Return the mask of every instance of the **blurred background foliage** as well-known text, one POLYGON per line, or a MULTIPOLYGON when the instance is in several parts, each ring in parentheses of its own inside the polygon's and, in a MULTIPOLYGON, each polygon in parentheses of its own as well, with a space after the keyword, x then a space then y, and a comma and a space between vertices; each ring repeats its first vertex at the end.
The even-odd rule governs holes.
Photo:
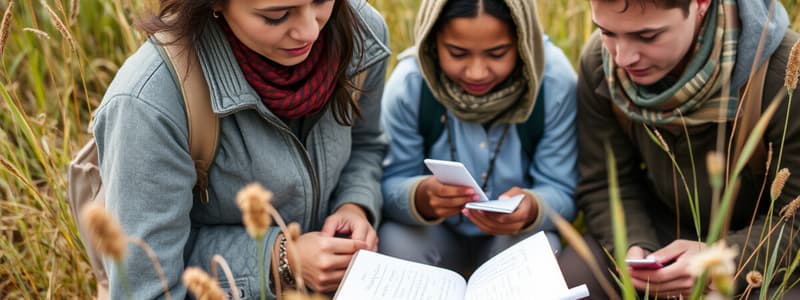
MULTIPOLYGON (((6 12, 0 43, 0 188, 0 298, 66 298, 89 299, 93 292, 93 280, 66 201, 66 167, 74 153, 89 140, 88 127, 90 116, 119 67, 144 39, 143 35, 132 28, 133 18, 145 10, 156 7, 156 1, 90 0, 0 0, 0 11, 6 12)), ((587 0, 538 0, 540 20, 545 31, 574 63, 577 59, 582 45, 593 29, 587 0)), ((383 14, 389 26, 393 53, 398 53, 412 44, 414 19, 418 0, 369 0, 383 14)), ((798 0, 782 0, 791 15, 794 30, 799 29, 798 0)))

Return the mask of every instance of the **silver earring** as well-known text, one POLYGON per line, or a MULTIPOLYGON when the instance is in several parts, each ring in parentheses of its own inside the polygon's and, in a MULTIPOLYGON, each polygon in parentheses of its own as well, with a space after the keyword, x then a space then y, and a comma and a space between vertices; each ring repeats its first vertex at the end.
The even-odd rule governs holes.
POLYGON ((215 18, 219 18, 219 16, 218 11, 214 10, 212 10, 212 16, 215 18))

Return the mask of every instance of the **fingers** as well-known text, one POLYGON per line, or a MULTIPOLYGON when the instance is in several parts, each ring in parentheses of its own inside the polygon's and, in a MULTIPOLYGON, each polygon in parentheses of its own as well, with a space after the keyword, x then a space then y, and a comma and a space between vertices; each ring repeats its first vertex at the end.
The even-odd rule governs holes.
POLYGON ((328 237, 332 237, 335 235, 340 223, 341 219, 337 217, 333 216, 327 218, 326 219, 321 230, 321 234, 328 237))
POLYGON ((513 224, 524 223, 528 221, 524 213, 518 209, 512 213, 498 213, 486 211, 471 210, 476 214, 480 213, 493 223, 502 224, 513 224))
MULTIPOLYGON (((517 233, 528 224, 532 223, 538 211, 535 210, 535 205, 534 201, 530 196, 526 195, 525 199, 521 202, 518 208, 513 212, 508 214, 502 213, 498 213, 467 209, 463 210, 464 215, 468 217, 476 226, 484 232, 492 234, 503 234, 505 235, 517 233)), ((513 195, 517 195, 524 192, 518 188, 514 188, 503 194, 504 196, 513 195)))
POLYGON ((370 227, 371 230, 369 231, 365 240, 369 250, 374 251, 378 251, 379 238, 375 230, 370 227))
POLYGON ((464 209, 463 212, 465 216, 473 222, 478 228, 484 232, 497 235, 503 235, 514 234, 518 232, 521 227, 519 223, 503 224, 495 222, 488 217, 484 212, 474 210, 464 209))
MULTIPOLYGON (((526 195, 524 199, 520 203, 518 208, 511 213, 497 213, 484 211, 479 212, 483 214, 490 220, 499 224, 513 224, 518 225, 522 222, 522 227, 530 222, 532 223, 533 219, 538 213, 537 205, 531 196, 526 195)), ((513 194, 514 188, 502 196, 499 198, 503 199, 507 195, 515 196, 523 192, 513 194)), ((519 190, 519 188, 515 188, 515 189, 519 190)))
POLYGON ((322 272, 308 276, 303 276, 309 286, 315 291, 324 293, 327 292, 333 292, 338 288, 339 284, 344 276, 346 269, 337 270, 328 272, 322 272))
POLYGON ((446 185, 439 182, 436 178, 431 176, 425 179, 420 183, 415 192, 415 204, 420 214, 429 219, 445 218, 459 214, 461 209, 466 203, 478 200, 478 194, 470 187, 446 185))
POLYGON ((463 208, 461 207, 456 207, 452 208, 432 208, 433 213, 438 217, 436 218, 445 218, 453 216, 460 214, 463 208))
POLYGON ((433 202, 434 199, 440 199, 442 202, 437 206, 458 206, 470 201, 477 200, 479 196, 473 188, 469 187, 443 184, 434 178, 427 182, 429 183, 421 187, 431 200, 433 202), (452 204, 457 202, 461 204, 452 204))
POLYGON ((310 287, 317 291, 324 292, 334 291, 343 277, 344 273, 356 251, 367 248, 367 243, 363 241, 343 238, 328 237, 319 232, 312 232, 301 235, 293 245, 290 245, 289 253, 297 253, 300 257, 300 266, 302 270, 302 275, 310 287))
POLYGON ((350 239, 362 241, 366 243, 368 249, 373 251, 377 251, 377 243, 378 239, 377 234, 372 226, 367 222, 365 221, 361 222, 354 222, 353 229, 350 239))
POLYGON ((437 179, 436 184, 432 184, 427 191, 440 197, 448 198, 455 197, 468 197, 477 196, 477 194, 473 188, 464 186, 461 186, 442 184, 437 179))
POLYGON ((695 282, 695 279, 691 277, 684 277, 662 283, 655 283, 635 278, 632 278, 632 282, 635 288, 641 291, 648 290, 650 295, 660 298, 675 297, 683 296, 685 299, 691 292, 695 282))
POLYGON ((374 231, 369 223, 365 221, 358 221, 352 220, 350 223, 350 228, 352 232, 350 236, 351 239, 367 242, 366 241, 369 231, 374 231))
POLYGON ((630 247, 627 253, 626 258, 640 259, 646 257, 647 253, 644 249, 638 246, 633 246, 631 247, 630 247))
POLYGON ((655 258, 663 264, 676 260, 681 256, 686 253, 694 253, 698 252, 704 248, 704 244, 699 242, 684 240, 676 240, 671 243, 665 247, 654 252, 649 256, 655 258))
POLYGON ((656 270, 631 270, 631 276, 635 287, 642 291, 649 287, 650 294, 662 297, 671 297, 688 296, 695 284, 696 278, 688 273, 688 257, 700 247, 702 247, 702 243, 687 241, 676 241, 664 248, 649 255, 665 262, 675 260, 675 262, 660 269, 656 270))

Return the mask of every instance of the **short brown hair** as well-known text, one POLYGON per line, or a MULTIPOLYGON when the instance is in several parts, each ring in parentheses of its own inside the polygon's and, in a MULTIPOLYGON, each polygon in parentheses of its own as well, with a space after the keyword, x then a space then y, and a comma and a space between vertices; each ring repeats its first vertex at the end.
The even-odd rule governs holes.
POLYGON ((657 7, 667 9, 676 8, 680 8, 685 16, 688 16, 689 12, 689 7, 693 0, 601 0, 603 1, 610 2, 623 1, 625 5, 621 12, 626 12, 632 3, 637 3, 643 7, 648 2, 652 3, 657 7))

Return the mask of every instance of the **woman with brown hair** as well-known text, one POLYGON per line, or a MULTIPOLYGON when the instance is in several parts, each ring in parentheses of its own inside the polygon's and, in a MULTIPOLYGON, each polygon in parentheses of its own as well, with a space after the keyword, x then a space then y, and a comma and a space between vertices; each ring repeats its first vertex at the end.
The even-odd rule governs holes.
MULTIPOLYGON (((377 249, 377 238, 373 226, 379 221, 381 196, 379 183, 384 146, 379 125, 380 103, 388 54, 386 26, 381 17, 365 1, 309 0, 266 0, 188 1, 162 0, 160 13, 137 24, 149 34, 166 31, 178 41, 150 38, 119 70, 96 113, 93 130, 96 138, 107 209, 118 218, 127 234, 142 238, 151 246, 162 263, 172 298, 184 299, 187 289, 178 282, 182 272, 188 265, 209 269, 211 256, 220 254, 230 263, 241 297, 254 297, 260 290, 257 244, 247 235, 234 198, 239 188, 256 181, 274 193, 272 204, 286 221, 299 223, 303 231, 290 254, 297 255, 303 263, 302 276, 312 289, 322 292, 335 291, 353 254, 360 249, 377 249), (203 193, 192 193, 197 176, 189 152, 187 119, 179 84, 170 68, 158 45, 175 42, 187 45, 183 50, 195 52, 199 66, 208 85, 212 110, 219 120, 219 133, 215 156, 208 169, 208 187, 203 193), (358 74, 367 74, 362 84, 354 84, 358 74)), ((131 247, 123 268, 108 263, 111 299, 126 297, 120 278, 127 277, 135 299, 164 298, 164 290, 145 253, 131 247)), ((292 272, 300 272, 285 256, 285 248, 275 246, 285 239, 276 227, 271 227, 264 239, 266 269, 278 269, 282 278, 293 278, 292 272)), ((221 279, 222 288, 228 289, 232 283, 221 279)))

